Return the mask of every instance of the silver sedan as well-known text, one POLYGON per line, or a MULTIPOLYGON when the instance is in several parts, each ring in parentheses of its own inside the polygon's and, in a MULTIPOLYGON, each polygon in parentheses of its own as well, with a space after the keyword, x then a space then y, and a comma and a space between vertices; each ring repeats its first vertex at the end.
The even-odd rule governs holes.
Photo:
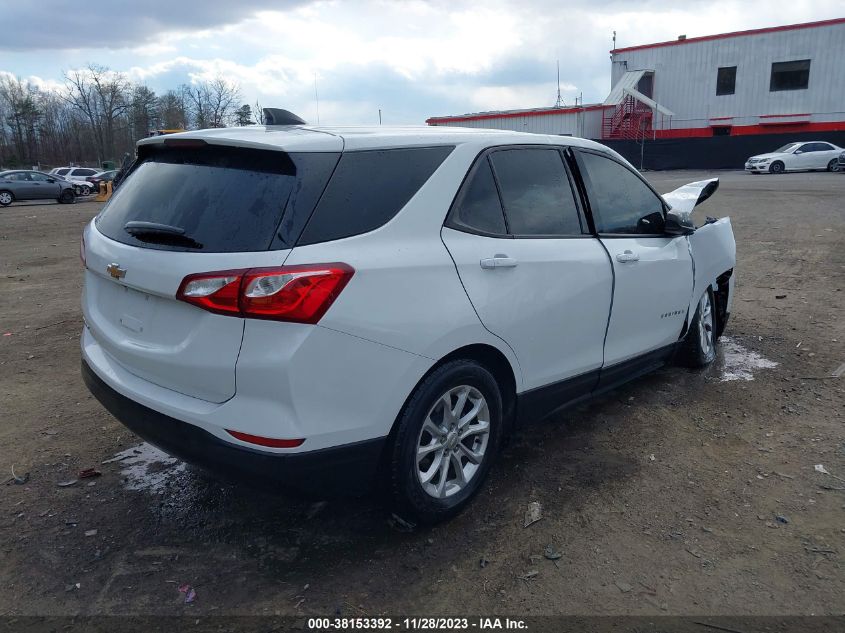
POLYGON ((74 184, 58 176, 29 170, 0 171, 0 206, 9 206, 13 201, 21 200, 54 199, 62 203, 71 203, 75 200, 74 184))

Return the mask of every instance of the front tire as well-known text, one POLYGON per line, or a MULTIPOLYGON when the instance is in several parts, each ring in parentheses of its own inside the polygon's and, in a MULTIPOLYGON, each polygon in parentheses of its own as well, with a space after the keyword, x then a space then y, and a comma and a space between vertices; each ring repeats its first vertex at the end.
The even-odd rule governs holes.
POLYGON ((780 174, 784 172, 785 167, 783 162, 779 161, 776 161, 771 164, 769 168, 769 172, 773 174, 780 174))
POLYGON ((3 189, 0 193, 0 206, 6 207, 10 205, 14 201, 14 197, 11 192, 3 189))
POLYGON ((717 342, 713 291, 709 287, 704 293, 699 301, 697 308, 680 350, 680 360, 683 365, 693 368, 699 368, 707 366, 715 360, 717 342))
POLYGON ((827 171, 829 172, 833 172, 838 171, 838 159, 832 159, 827 165, 827 171))
POLYGON ((86 196, 90 195, 91 191, 91 187, 87 185, 82 185, 81 188, 81 194, 82 196, 86 196))
POLYGON ((435 369, 415 390, 400 414, 390 464, 391 495, 394 508, 402 517, 415 522, 431 524, 453 517, 466 507, 479 490, 491 467, 500 444, 502 432, 502 399, 499 387, 492 373, 477 362, 470 360, 453 360, 435 369))

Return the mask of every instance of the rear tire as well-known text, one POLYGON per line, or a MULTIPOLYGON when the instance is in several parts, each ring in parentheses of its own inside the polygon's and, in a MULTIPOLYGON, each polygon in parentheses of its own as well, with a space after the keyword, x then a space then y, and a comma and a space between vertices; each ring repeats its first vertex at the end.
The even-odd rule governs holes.
POLYGON ((10 205, 14 200, 14 195, 10 191, 6 190, 0 190, 0 206, 6 207, 10 205))
POLYGON ((779 161, 776 161, 771 164, 769 168, 769 172, 773 174, 780 174, 784 172, 785 167, 783 162, 779 161))
POLYGON ((709 287, 701 297, 688 331, 682 343, 679 356, 682 365, 693 368, 700 368, 709 365, 715 358, 717 340, 716 333, 716 315, 713 292, 709 287))
POLYGON ((64 204, 68 204, 73 203, 75 199, 75 195, 73 189, 64 189, 58 198, 58 202, 64 204))
POLYGON ((500 389, 492 373, 474 360, 453 360, 435 369, 414 391, 399 416, 389 467, 392 504, 397 514, 410 521, 431 524, 453 517, 466 507, 481 488, 498 451, 502 433, 502 399, 500 389))

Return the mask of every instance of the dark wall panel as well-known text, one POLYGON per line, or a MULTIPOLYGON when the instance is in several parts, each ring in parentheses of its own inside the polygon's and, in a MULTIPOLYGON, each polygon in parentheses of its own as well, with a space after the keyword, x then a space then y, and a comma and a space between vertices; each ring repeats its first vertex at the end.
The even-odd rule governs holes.
POLYGON ((639 141, 627 140, 598 140, 619 153, 637 167, 641 167, 641 150, 642 152, 642 168, 654 170, 683 169, 742 169, 747 158, 753 155, 770 152, 790 142, 815 141, 827 141, 841 147, 845 147, 845 131, 829 132, 777 134, 735 136, 721 136, 705 138, 670 139, 646 140, 642 146, 639 141))

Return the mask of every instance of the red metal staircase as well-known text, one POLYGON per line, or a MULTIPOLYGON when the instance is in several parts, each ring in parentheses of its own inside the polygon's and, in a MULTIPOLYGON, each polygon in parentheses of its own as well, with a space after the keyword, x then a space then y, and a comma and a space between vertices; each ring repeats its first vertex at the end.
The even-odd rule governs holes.
POLYGON ((646 105, 635 99, 632 95, 627 95, 613 110, 606 108, 603 113, 602 128, 602 139, 639 139, 652 134, 652 110, 646 105))

